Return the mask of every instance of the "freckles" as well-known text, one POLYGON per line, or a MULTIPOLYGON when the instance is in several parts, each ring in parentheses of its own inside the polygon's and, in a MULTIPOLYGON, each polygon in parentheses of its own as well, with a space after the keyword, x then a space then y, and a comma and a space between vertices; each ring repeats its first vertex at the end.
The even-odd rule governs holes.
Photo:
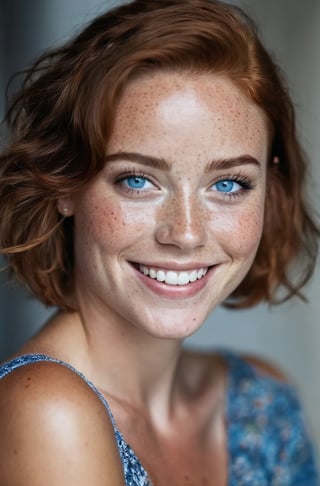
POLYGON ((110 254, 116 253, 130 243, 141 241, 142 234, 150 233, 155 217, 155 211, 154 206, 148 205, 148 209, 143 205, 137 207, 136 203, 131 204, 126 201, 114 201, 114 196, 99 197, 98 202, 94 196, 95 201, 87 199, 84 206, 83 219, 80 217, 78 224, 80 231, 80 243, 90 245, 100 249, 100 251, 110 254), (85 238, 81 238, 81 233, 86 235, 85 238))
POLYGON ((79 211, 79 220, 78 225, 82 233, 86 235, 86 239, 89 243, 95 240, 97 244, 101 245, 105 242, 111 247, 117 244, 117 240, 121 235, 127 222, 125 218, 123 218, 123 214, 119 205, 111 204, 109 199, 102 199, 98 201, 93 197, 87 197, 83 209, 79 211), (85 224, 85 231, 82 229, 85 224))
MULTIPOLYGON (((113 152, 113 145, 115 145, 117 150, 121 150, 124 144, 127 151, 128 149, 128 144, 144 143, 146 134, 151 133, 154 129, 154 115, 159 109, 160 104, 158 100, 159 94, 159 86, 151 84, 142 90, 140 84, 137 86, 133 85, 128 87, 125 95, 120 102, 117 110, 113 133, 111 138, 112 142, 109 150, 113 152), (125 134, 125 144, 123 141, 123 134, 125 134)), ((161 91, 164 95, 167 90, 162 88, 161 91)))
POLYGON ((234 258, 239 258, 248 256, 253 252, 255 252, 261 237, 263 217, 259 210, 251 210, 247 209, 242 211, 234 211, 234 213, 227 214, 223 213, 215 215, 215 220, 211 229, 213 238, 221 242, 229 254, 234 258))
POLYGON ((238 249, 239 253, 245 253, 251 250, 251 249, 255 249, 260 240, 261 236, 262 224, 262 220, 259 214, 254 211, 249 211, 244 215, 242 216, 238 223, 238 229, 237 233, 238 243, 238 249))

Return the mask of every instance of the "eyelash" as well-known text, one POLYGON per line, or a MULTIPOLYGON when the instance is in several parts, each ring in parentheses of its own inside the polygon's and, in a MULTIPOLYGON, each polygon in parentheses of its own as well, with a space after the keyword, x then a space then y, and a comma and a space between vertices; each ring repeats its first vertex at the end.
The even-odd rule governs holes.
POLYGON ((232 199, 240 197, 246 192, 254 189, 254 185, 252 181, 248 176, 241 174, 233 174, 231 175, 226 175, 222 176, 213 182, 209 187, 211 187, 220 182, 225 181, 231 181, 239 184, 242 188, 237 191, 233 192, 226 192, 218 191, 222 196, 224 198, 232 199))
MULTIPOLYGON (((219 193, 223 198, 234 199, 243 196, 245 192, 249 191, 254 189, 254 185, 251 179, 247 176, 239 173, 240 174, 224 175, 213 182, 209 187, 209 188, 220 182, 225 181, 231 181, 237 183, 242 187, 239 190, 232 192, 213 191, 219 193)), ((133 178, 142 178, 154 185, 156 189, 156 184, 152 180, 149 175, 141 171, 129 169, 114 179, 115 184, 121 185, 126 179, 133 178)), ((130 195, 134 195, 138 196, 142 193, 146 193, 149 191, 146 189, 141 189, 141 190, 128 187, 129 186, 123 186, 123 189, 130 195)))
MULTIPOLYGON (((142 178, 154 185, 156 189, 156 187, 155 183, 150 179, 150 176, 145 173, 141 171, 132 170, 128 170, 115 178, 114 182, 119 185, 125 181, 126 179, 133 178, 142 178)), ((123 189, 129 194, 139 195, 141 192, 145 193, 148 191, 145 189, 141 189, 141 190, 123 186, 123 189)))

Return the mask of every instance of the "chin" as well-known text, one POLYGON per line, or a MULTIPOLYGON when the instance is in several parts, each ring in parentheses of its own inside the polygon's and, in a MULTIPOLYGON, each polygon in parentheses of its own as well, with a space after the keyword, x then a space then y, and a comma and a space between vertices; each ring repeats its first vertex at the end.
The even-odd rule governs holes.
POLYGON ((169 317, 164 321, 163 318, 153 325, 154 326, 149 325, 148 327, 144 326, 144 329, 147 334, 152 337, 158 339, 179 340, 183 340, 189 337, 195 333, 200 329, 204 322, 206 318, 199 320, 196 318, 191 318, 186 319, 181 317, 173 316, 169 317))

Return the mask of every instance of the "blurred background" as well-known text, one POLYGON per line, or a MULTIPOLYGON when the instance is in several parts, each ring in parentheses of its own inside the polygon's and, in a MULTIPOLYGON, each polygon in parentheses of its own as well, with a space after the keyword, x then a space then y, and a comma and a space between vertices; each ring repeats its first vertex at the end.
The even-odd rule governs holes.
MULTIPOLYGON (((272 360, 282 368, 296 384, 306 411, 311 432, 320 452, 320 265, 318 265, 314 278, 305 291, 308 303, 297 300, 270 309, 263 304, 252 310, 232 312, 219 308, 213 313, 200 331, 187 341, 187 345, 196 345, 202 347, 227 347, 259 355, 272 360)), ((257 22, 263 39, 281 66, 288 80, 291 93, 296 105, 299 130, 302 142, 309 156, 312 166, 312 176, 310 180, 310 198, 316 209, 320 210, 320 6, 319 0, 244 0, 232 0, 234 4, 242 6, 257 22)), ((13 73, 29 65, 32 60, 46 48, 60 44, 98 13, 120 3, 116 1, 85 0, 0 0, 0 112, 2 119, 5 108, 5 86, 13 73)), ((0 277, 0 360, 4 359, 41 326, 53 310, 46 309, 29 296, 23 289, 9 283, 6 272, 1 272, 0 277)), ((5 137, 2 131, 2 145, 5 137)), ((0 267, 6 263, 2 259, 0 267)))

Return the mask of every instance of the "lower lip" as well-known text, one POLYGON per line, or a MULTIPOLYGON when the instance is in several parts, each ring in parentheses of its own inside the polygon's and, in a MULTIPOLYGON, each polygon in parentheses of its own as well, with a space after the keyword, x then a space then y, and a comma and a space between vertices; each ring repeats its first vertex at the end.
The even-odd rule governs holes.
POLYGON ((150 278, 142 273, 136 268, 132 266, 136 273, 140 281, 150 290, 158 295, 171 299, 180 299, 193 297, 197 295, 206 285, 208 281, 209 276, 213 270, 214 267, 211 267, 206 274, 202 278, 188 284, 180 286, 178 285, 169 285, 163 282, 159 282, 158 280, 150 278))

